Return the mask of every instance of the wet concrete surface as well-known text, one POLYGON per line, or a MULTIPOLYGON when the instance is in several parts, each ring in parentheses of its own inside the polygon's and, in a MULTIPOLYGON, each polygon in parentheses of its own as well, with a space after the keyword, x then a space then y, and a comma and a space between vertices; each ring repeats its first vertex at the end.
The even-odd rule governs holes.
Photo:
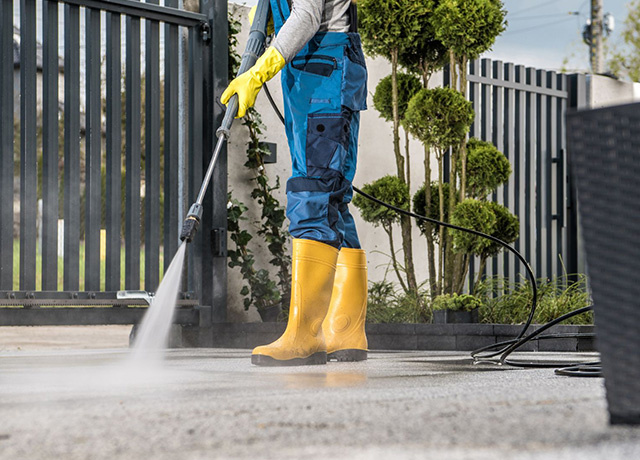
MULTIPOLYGON (((640 428, 608 426, 603 380, 555 376, 551 369, 525 369, 483 364, 474 366, 465 352, 371 352, 369 361, 289 368, 259 368, 250 365, 249 350, 197 349, 170 350, 161 369, 122 365, 128 353, 123 349, 93 350, 3 351, 0 356, 0 459, 212 459, 299 459, 303 458, 388 459, 432 458, 437 459, 593 459, 640 458, 640 428)), ((594 360, 595 354, 557 354, 535 353, 518 357, 542 359, 594 360)))

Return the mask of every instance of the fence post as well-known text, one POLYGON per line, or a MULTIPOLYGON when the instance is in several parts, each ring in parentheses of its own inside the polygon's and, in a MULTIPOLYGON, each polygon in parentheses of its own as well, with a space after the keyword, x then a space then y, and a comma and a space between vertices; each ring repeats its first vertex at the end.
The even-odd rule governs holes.
MULTIPOLYGON (((567 176, 568 180, 567 189, 567 219, 566 223, 567 231, 567 260, 566 262, 568 274, 585 273, 584 250, 582 246, 578 213, 578 205, 575 182, 573 178, 573 167, 572 163, 571 152, 567 151, 566 156, 567 176)), ((588 102, 588 98, 586 80, 586 76, 582 74, 573 74, 568 76, 568 88, 569 98, 568 111, 587 108, 588 102)))

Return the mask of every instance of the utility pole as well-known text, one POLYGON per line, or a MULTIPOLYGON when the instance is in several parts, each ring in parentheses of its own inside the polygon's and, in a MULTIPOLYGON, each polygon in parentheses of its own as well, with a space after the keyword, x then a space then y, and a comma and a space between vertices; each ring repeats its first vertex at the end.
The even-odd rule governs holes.
POLYGON ((591 39, 589 44, 590 50, 590 62, 592 71, 595 75, 603 72, 603 6, 602 4, 603 0, 591 0, 591 16, 590 33, 591 39))

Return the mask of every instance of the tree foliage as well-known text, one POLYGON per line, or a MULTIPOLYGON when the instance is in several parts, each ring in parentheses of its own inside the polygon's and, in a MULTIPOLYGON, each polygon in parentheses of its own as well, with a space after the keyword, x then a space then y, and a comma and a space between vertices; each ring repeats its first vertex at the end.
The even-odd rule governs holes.
MULTIPOLYGON (((419 79, 413 75, 399 72, 397 75, 398 95, 398 114, 401 121, 404 120, 406 111, 410 100, 422 87, 419 79)), ((381 117, 387 121, 393 121, 392 88, 392 76, 390 75, 381 80, 377 86, 373 98, 374 107, 379 112, 381 117)))
POLYGON ((470 138, 467 144, 467 162, 466 166, 467 176, 467 186, 466 191, 468 198, 485 199, 487 195, 493 191, 500 185, 506 183, 511 173, 511 166, 507 158, 491 143, 480 140, 476 138, 470 138))
POLYGON ((444 46, 452 51, 455 55, 460 57, 464 56, 468 59, 474 59, 484 52, 490 49, 494 42, 496 37, 502 33, 506 27, 505 17, 506 13, 500 0, 441 0, 434 12, 431 20, 435 27, 435 36, 444 46))
POLYGON ((364 50, 371 55, 384 57, 389 59, 393 52, 401 53, 406 49, 411 48, 420 35, 424 24, 432 10, 431 1, 409 0, 360 0, 358 4, 359 24, 359 30, 362 37, 364 50))
MULTIPOLYGON (((363 191, 387 203, 405 210, 409 210, 409 191, 407 185, 400 180, 397 176, 388 175, 362 187, 363 191)), ((360 195, 358 195, 353 198, 353 203, 360 211, 362 217, 365 221, 377 226, 384 225, 389 226, 400 219, 400 214, 365 198, 360 195)))
POLYGON ((621 76, 626 74, 632 81, 640 82, 640 0, 634 0, 628 6, 628 15, 624 23, 624 28, 622 32, 623 45, 618 47, 613 51, 613 55, 609 63, 609 67, 614 74, 621 76))
MULTIPOLYGON (((497 218, 488 202, 472 199, 466 199, 458 204, 455 209, 451 220, 453 224, 462 227, 473 229, 480 232, 491 235, 495 230, 497 222, 497 218)), ((456 251, 480 256, 484 254, 491 245, 491 240, 469 233, 457 230, 451 230, 456 251)))
POLYGON ((427 145, 431 145, 441 152, 460 143, 465 137, 475 116, 471 102, 467 101, 462 94, 455 90, 448 88, 435 88, 431 89, 423 89, 414 96, 409 103, 405 119, 405 123, 410 133, 427 145))
MULTIPOLYGON (((422 186, 413 196, 413 206, 414 212, 420 215, 428 217, 436 220, 440 220, 440 202, 437 182, 432 182, 430 185, 431 191, 430 195, 431 199, 431 203, 428 214, 427 210, 425 192, 426 185, 424 183, 422 186)), ((429 224, 423 220, 418 220, 418 226, 423 234, 430 230, 436 242, 440 226, 436 224, 429 224)), ((449 196, 449 183, 443 183, 443 190, 444 202, 448 204, 449 196)), ((444 206, 444 220, 448 222, 448 207, 444 206)))

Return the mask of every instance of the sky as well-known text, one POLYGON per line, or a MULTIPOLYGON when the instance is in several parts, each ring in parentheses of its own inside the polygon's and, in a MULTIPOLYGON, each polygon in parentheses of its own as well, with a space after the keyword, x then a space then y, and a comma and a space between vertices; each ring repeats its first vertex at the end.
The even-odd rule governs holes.
MULTIPOLYGON (((563 67, 564 59, 568 60, 566 68, 572 70, 587 70, 589 66, 588 48, 582 40, 582 30, 590 14, 590 0, 503 0, 507 15, 508 26, 506 31, 498 37, 491 51, 485 56, 518 64, 558 71, 563 67)), ((627 15, 627 5, 631 0, 603 0, 603 11, 614 16, 615 27, 608 39, 611 43, 620 42, 624 20, 627 15)))
MULTIPOLYGON (((582 29, 590 15, 590 0, 502 0, 507 13, 508 28, 496 41, 492 49, 483 56, 523 65, 551 70, 560 70, 564 67, 569 70, 587 70, 589 66, 588 49, 582 40, 582 29)), ((619 40, 624 20, 627 14, 627 5, 631 0, 603 0, 604 13, 611 13, 615 21, 615 29, 608 39, 614 43, 619 40)), ((258 0, 230 0, 235 3, 253 6, 258 0)))

